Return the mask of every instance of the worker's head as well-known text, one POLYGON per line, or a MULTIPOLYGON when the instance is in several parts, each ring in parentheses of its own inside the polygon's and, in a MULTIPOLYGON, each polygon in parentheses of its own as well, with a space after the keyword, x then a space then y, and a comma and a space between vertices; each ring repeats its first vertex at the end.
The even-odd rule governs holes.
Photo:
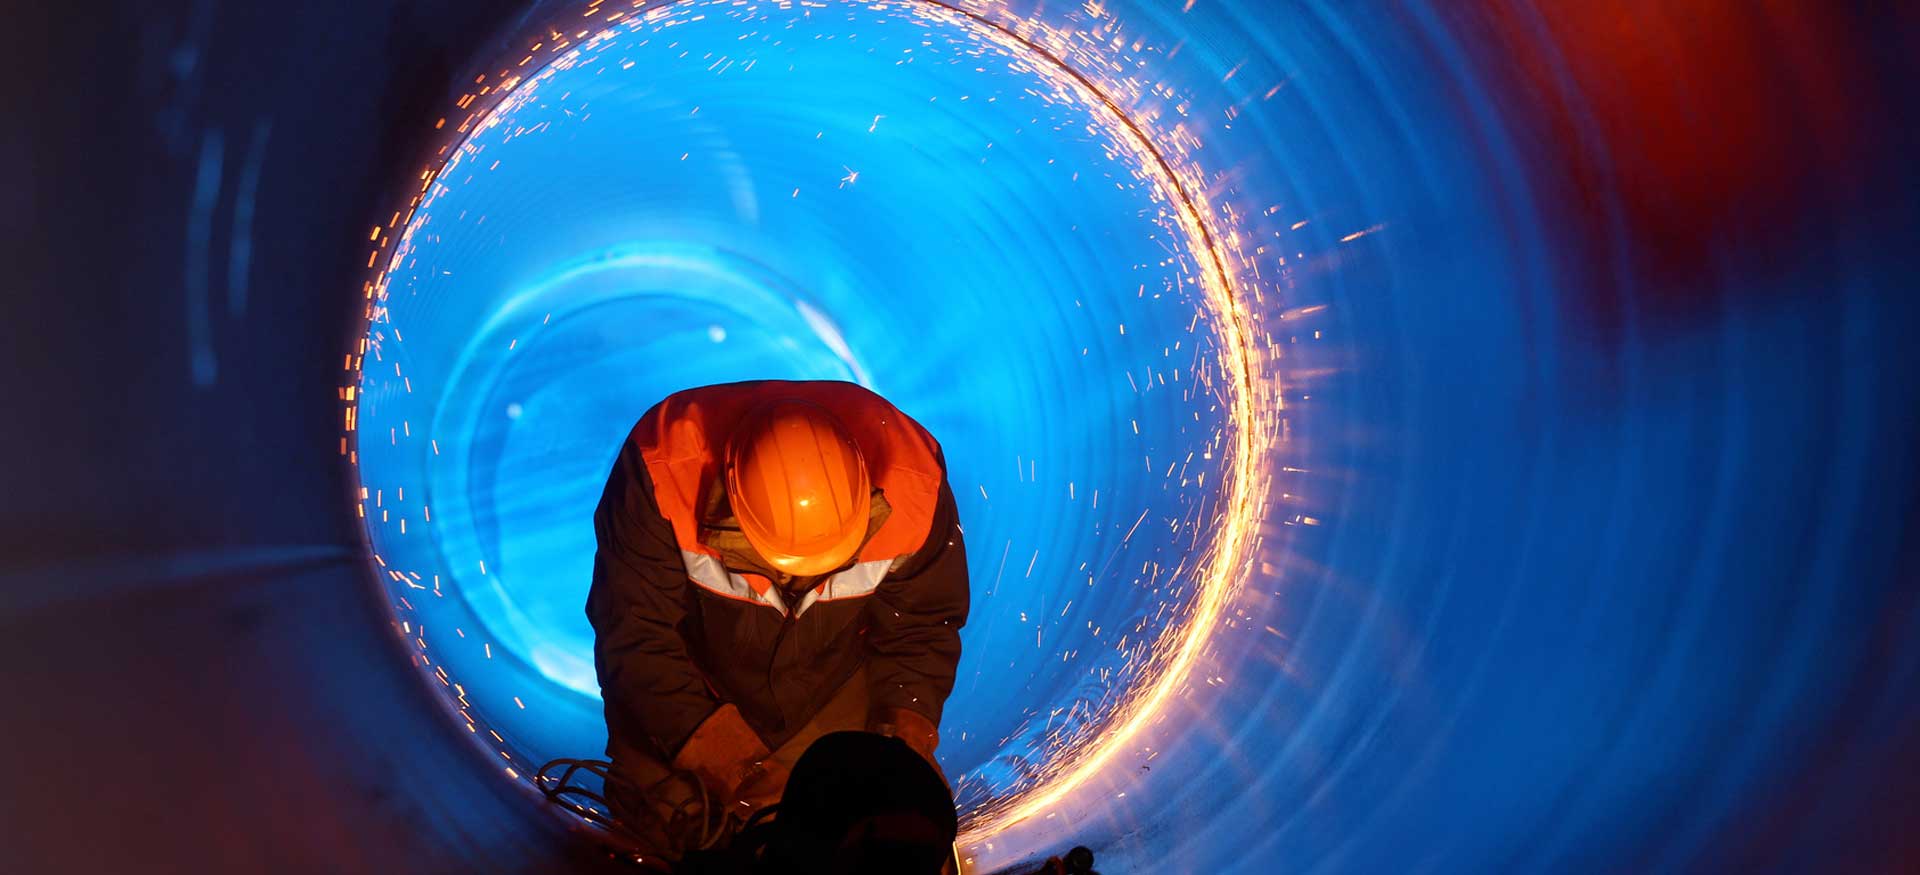
POLYGON ((795 875, 942 875, 952 858, 958 818, 950 789, 930 764, 899 739, 872 733, 846 731, 827 734, 813 743, 796 762, 777 811, 776 834, 768 849, 769 870, 795 875))
POLYGON ((748 412, 727 444, 725 486, 733 510, 748 541, 772 567, 789 575, 806 576, 832 572, 852 558, 866 537, 871 507, 871 483, 861 452, 842 422, 822 406, 801 400, 781 400, 764 404, 748 412))

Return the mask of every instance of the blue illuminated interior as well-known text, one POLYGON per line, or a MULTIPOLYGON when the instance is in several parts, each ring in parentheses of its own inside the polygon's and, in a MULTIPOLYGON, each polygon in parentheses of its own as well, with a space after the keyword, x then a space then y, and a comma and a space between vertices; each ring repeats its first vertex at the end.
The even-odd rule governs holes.
POLYGON ((8 547, 0 574, 2 872, 634 872, 608 834, 540 796, 531 774, 546 757, 601 754, 600 707, 584 669, 588 512, 622 433, 655 398, 680 386, 750 376, 834 376, 873 385, 927 423, 946 445, 967 527, 976 606, 941 754, 961 788, 976 875, 1029 875, 1046 856, 1085 844, 1103 873, 1920 872, 1920 293, 1920 171, 1911 11, 1892 3, 1453 0, 952 0, 1047 45, 1147 128, 1225 236, 1238 320, 1203 314, 1184 243, 1078 99, 1056 99, 977 27, 925 13, 939 0, 338 0, 272 3, 106 1, 35 31, 1 165, 10 257, 8 547), (1135 733, 1108 732, 1096 716, 1141 682, 1139 646, 1195 599, 1179 561, 1200 556, 1224 471, 1254 457, 1258 487, 1233 593, 1192 665, 1135 733), (1205 363, 1245 349, 1263 423, 1252 457, 1209 444, 1235 431, 1205 363), (1058 797, 1026 787, 1074 727, 1113 741, 1113 755, 1058 797), (1034 801, 1019 824, 989 830, 996 797, 1034 801))
POLYGON ((1211 534, 1193 527, 1218 489, 1222 399, 1195 376, 1213 370, 1214 328, 1197 299, 1195 263, 1164 223, 1165 205, 1089 127, 1086 107, 1040 94, 1024 62, 953 24, 930 26, 895 9, 838 8, 830 15, 797 10, 721 14, 621 33, 522 88, 522 99, 473 136, 414 221, 413 249, 393 275, 362 385, 360 472, 384 513, 370 528, 385 566, 416 574, 409 621, 442 629, 426 650, 461 688, 461 703, 534 758, 598 755, 604 738, 584 605, 594 549, 591 515, 620 442, 644 409, 678 388, 753 378, 853 380, 878 390, 941 440, 966 534, 975 601, 955 690, 947 705, 941 755, 969 805, 1033 782, 1051 746, 1105 716, 1138 673, 1140 657, 1193 594, 1191 547, 1211 534))
MULTIPOLYGON (((1438 4, 1397 9, 1202 1, 1009 8, 1084 35, 1082 62, 1193 145, 1207 194, 1244 234, 1234 272, 1263 391, 1281 391, 1242 588, 1195 668, 1128 749, 1074 793, 976 849, 988 870, 1079 842, 1115 871, 1558 870, 1604 859, 1654 871, 1740 857, 1777 788, 1827 781, 1808 745, 1846 720, 1870 746, 1902 732, 1898 707, 1854 695, 1877 641, 1904 640, 1880 613, 1898 506, 1869 484, 1911 475, 1897 414, 1913 389, 1871 356, 1901 349, 1887 229, 1814 197, 1794 228, 1823 243, 1804 250, 1636 227, 1670 205, 1603 173, 1582 190, 1566 164, 1614 159, 1591 118, 1529 119, 1514 101, 1558 84, 1561 44, 1541 42, 1535 82, 1502 65, 1541 36, 1438 4), (1661 263, 1684 243, 1701 266, 1661 263)), ((1089 127, 1086 107, 1033 94, 1033 71, 960 24, 907 20, 906 4, 712 5, 628 31, 530 83, 435 181, 371 327, 354 435, 368 528, 402 626, 479 741, 520 773, 546 757, 598 754, 603 730, 585 659, 589 512, 620 437, 648 404, 683 386, 750 377, 856 379, 894 400, 943 441, 966 526, 976 605, 940 751, 968 812, 1034 784, 1060 735, 1093 726, 1137 677, 1142 649, 1193 597, 1194 523, 1213 519, 1227 409, 1192 377, 1220 355, 1227 332, 1196 300, 1192 256, 1162 222, 1167 207, 1089 127)), ((1860 756, 1841 791, 1878 787, 1860 756)))

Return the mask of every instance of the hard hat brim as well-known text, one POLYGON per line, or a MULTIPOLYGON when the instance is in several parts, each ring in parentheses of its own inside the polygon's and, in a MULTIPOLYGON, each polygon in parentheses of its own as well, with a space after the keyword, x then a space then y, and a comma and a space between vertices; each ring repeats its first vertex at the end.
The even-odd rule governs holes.
MULTIPOLYGON (((809 550, 803 555, 784 552, 769 546, 774 540, 770 533, 758 531, 759 527, 745 515, 739 517, 742 531, 748 541, 768 564, 780 571, 794 576, 814 576, 837 570, 855 555, 866 539, 866 526, 856 526, 834 541, 823 543, 819 550, 809 550)), ((865 517, 870 510, 870 498, 863 500, 858 517, 865 517)))

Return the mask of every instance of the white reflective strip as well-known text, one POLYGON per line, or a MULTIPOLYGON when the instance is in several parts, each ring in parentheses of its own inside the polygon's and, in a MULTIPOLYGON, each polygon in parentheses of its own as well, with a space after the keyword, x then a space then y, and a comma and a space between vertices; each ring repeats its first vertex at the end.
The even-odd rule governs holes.
POLYGON ((817 601, 855 598, 871 594, 890 571, 895 560, 888 559, 861 563, 832 576, 822 584, 806 594, 794 612, 797 617, 817 601))
POLYGON ((681 553, 690 579, 699 586, 728 597, 767 604, 785 613, 785 605, 776 589, 770 587, 765 595, 755 592, 751 585, 743 576, 727 571, 719 559, 710 555, 682 549, 681 553))
MULTIPOLYGON (((742 575, 728 571, 719 559, 710 555, 682 549, 682 554, 689 578, 697 585, 724 596, 766 604, 786 614, 787 606, 777 587, 769 587, 765 593, 758 593, 742 575)), ((897 561, 889 559, 861 563, 834 575, 805 595, 793 612, 796 617, 817 601, 855 598, 872 594, 897 561)))
MULTIPOLYGON (((759 600, 770 605, 784 615, 788 612, 786 603, 778 587, 770 585, 764 594, 758 594, 759 600)), ((745 583, 738 575, 734 575, 735 579, 745 583)))

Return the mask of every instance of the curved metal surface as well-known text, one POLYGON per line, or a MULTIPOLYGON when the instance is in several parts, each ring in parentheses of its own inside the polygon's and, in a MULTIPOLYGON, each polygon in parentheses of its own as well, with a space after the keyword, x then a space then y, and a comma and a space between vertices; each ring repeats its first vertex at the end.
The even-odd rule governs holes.
MULTIPOLYGON (((987 9, 1011 22, 1027 16, 1086 39, 1086 60, 1138 58, 1136 108, 1160 96, 1203 170, 1206 201, 1244 233, 1245 316, 1262 342, 1255 382, 1279 390, 1255 550, 1199 661, 1126 749, 975 850, 987 868, 1086 842, 1107 871, 1901 869, 1920 861, 1913 239, 1919 218, 1909 104, 1915 22, 1813 4, 1105 4, 987 9)), ((591 871, 615 866, 591 835, 542 809, 447 716, 367 567, 355 473, 341 456, 342 354, 360 323, 368 228, 387 224, 476 68, 521 48, 554 8, 514 3, 111 6, 95 22, 49 22, 38 65, 11 80, 29 139, 6 138, 9 239, 20 241, 3 597, 0 596, 0 868, 9 871, 591 871)), ((730 283, 809 304, 794 317, 756 306, 730 337, 822 338, 806 367, 844 369, 951 420, 948 449, 999 504, 963 509, 1004 534, 973 546, 984 588, 1000 544, 1046 532, 1106 545, 1105 522, 1023 496, 998 437, 956 454, 953 434, 1012 432, 1034 405, 1006 397, 1017 386, 1075 409, 1116 371, 980 346, 994 370, 943 393, 903 366, 883 319, 811 286, 817 272, 768 260, 699 261, 649 276, 683 289, 730 283)), ((1023 719, 1125 689, 1073 684, 1081 623, 1143 612, 1160 596, 1101 585, 1050 646, 1018 614, 1047 587, 979 592, 962 690, 987 743, 951 748, 986 780, 1023 719)), ((1045 273, 1100 277, 1099 254, 1009 245, 1012 286, 983 313, 938 318, 943 300, 902 292, 901 306, 941 325, 986 323, 1045 273)), ((1054 417, 1038 465, 1070 456, 1118 488, 1137 453, 1108 429, 1054 417)), ((1008 191, 982 189, 954 228, 1072 216, 1040 177, 1008 191)), ((1044 315, 1036 343, 1094 346, 1094 323, 1044 315)), ((1134 316, 1129 336, 1181 335, 1194 308, 1134 316)), ((941 362, 965 362, 963 344, 936 334, 917 344, 941 362)), ((737 147, 730 158, 763 184, 774 164, 737 147)), ((1002 120, 985 109, 951 110, 954 129, 1002 120)), ((447 329, 448 361, 483 331, 447 329)))

